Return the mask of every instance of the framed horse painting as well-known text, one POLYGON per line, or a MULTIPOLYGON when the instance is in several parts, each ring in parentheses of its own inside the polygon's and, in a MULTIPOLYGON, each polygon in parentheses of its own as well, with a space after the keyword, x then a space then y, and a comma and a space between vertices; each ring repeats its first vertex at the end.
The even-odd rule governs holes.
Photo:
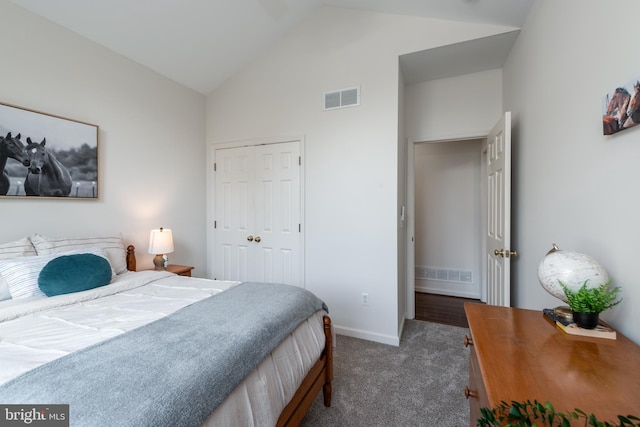
POLYGON ((8 104, 0 103, 0 169, 3 173, 0 177, 0 197, 11 198, 49 197, 56 198, 98 199, 98 126, 91 124, 40 112, 8 104))
POLYGON ((603 131, 604 135, 610 135, 630 128, 640 124, 640 75, 626 84, 618 87, 606 95, 603 101, 603 131))

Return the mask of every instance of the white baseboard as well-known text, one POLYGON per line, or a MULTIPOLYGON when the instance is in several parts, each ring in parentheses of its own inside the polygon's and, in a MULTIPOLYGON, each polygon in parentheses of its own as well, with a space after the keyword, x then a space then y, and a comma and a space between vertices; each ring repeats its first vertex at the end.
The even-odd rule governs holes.
POLYGON ((467 292, 463 290, 457 289, 451 289, 447 287, 441 286, 443 287, 435 286, 431 285, 431 286, 425 284, 427 281, 416 280, 415 291, 418 292, 459 297, 474 299, 479 299, 480 297, 478 294, 472 291, 467 292))
POLYGON ((400 342, 399 337, 395 337, 387 335, 380 334, 362 330, 345 327, 342 327, 337 325, 333 325, 333 328, 336 334, 341 335, 362 339, 389 345, 398 346, 400 342))

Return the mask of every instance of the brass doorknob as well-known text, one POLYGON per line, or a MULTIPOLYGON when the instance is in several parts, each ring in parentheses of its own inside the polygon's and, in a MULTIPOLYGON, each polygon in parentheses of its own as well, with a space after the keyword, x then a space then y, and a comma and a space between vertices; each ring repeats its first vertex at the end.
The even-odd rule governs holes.
POLYGON ((259 243, 261 240, 260 236, 256 236, 255 238, 255 242, 259 243))
POLYGON ((247 238, 247 240, 251 242, 252 241, 254 240, 254 237, 251 235, 250 234, 247 238))
POLYGON ((518 255, 517 251, 507 251, 504 249, 499 249, 494 250, 494 255, 499 256, 501 256, 507 258, 515 256, 519 256, 518 255))

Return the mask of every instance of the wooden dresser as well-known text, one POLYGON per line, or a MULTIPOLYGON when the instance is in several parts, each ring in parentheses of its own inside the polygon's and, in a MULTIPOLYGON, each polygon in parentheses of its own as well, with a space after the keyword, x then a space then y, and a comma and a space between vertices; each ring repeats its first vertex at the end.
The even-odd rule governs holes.
POLYGON ((465 303, 465 309, 471 334, 470 339, 465 338, 465 343, 470 349, 470 370, 469 385, 465 391, 470 403, 470 425, 475 426, 482 407, 495 407, 502 402, 536 400, 551 403, 559 412, 578 408, 588 413, 593 413, 602 421, 616 420, 619 414, 640 416, 640 347, 618 332, 616 340, 566 335, 545 319, 540 311, 500 307, 474 303, 465 303))

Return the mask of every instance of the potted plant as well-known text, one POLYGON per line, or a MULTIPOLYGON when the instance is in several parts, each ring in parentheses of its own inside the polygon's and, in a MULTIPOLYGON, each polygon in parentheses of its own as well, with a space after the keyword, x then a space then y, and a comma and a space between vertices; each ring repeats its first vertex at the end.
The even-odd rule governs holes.
POLYGON ((560 284, 567 299, 567 302, 572 311, 574 322, 580 327, 587 329, 592 329, 597 326, 599 318, 599 313, 608 309, 620 303, 623 298, 617 299, 617 294, 621 291, 620 287, 611 288, 611 280, 596 287, 587 287, 588 280, 586 280, 576 292, 560 281, 560 284))
POLYGON ((513 401, 509 403, 503 401, 495 408, 481 408, 481 416, 477 421, 476 426, 485 427, 569 427, 578 423, 585 426, 600 427, 640 427, 640 418, 634 415, 618 416, 616 421, 601 421, 594 415, 578 409, 562 412, 555 410, 552 404, 548 402, 542 403, 536 400, 528 401, 513 401))

